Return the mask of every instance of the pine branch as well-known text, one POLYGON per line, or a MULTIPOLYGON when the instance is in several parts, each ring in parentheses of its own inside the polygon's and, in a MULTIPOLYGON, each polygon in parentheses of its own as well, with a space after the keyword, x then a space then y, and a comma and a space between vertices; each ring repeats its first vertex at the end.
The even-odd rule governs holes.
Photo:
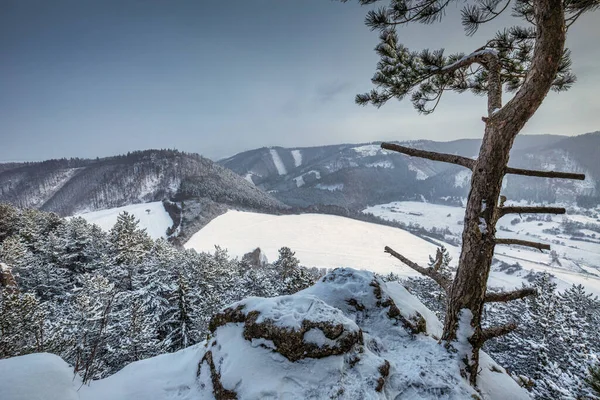
POLYGON ((459 165, 472 170, 475 164, 475 160, 465 157, 457 155, 420 150, 407 147, 395 144, 385 142, 381 144, 381 148, 384 149, 398 152, 410 156, 418 157, 436 161, 444 162, 459 165))
POLYGON ((535 248, 541 251, 544 250, 549 250, 551 249, 550 245, 542 243, 522 240, 516 239, 495 239, 496 245, 518 245, 522 246, 535 248))
POLYGON ((498 337, 503 336, 513 331, 517 328, 517 324, 513 322, 507 324, 495 327, 491 327, 489 328, 483 329, 479 338, 479 342, 481 345, 490 339, 498 337))
POLYGON ((392 249, 386 245, 384 251, 389 254, 396 258, 409 267, 425 276, 429 277, 435 281, 443 289, 448 293, 451 284, 451 280, 447 278, 437 271, 432 268, 426 268, 422 267, 403 256, 392 249))
POLYGON ((501 207, 499 212, 501 217, 508 214, 539 214, 543 213, 552 214, 565 214, 567 209, 560 207, 524 207, 510 206, 508 207, 501 207))
POLYGON ((537 295, 537 290, 534 288, 523 288, 523 289, 507 292, 490 293, 486 293, 484 300, 485 303, 496 302, 506 302, 523 298, 534 295, 537 295))
POLYGON ((581 180, 585 180, 585 174, 570 173, 564 172, 548 171, 530 170, 507 167, 506 174, 520 175, 527 176, 540 177, 553 178, 566 179, 581 180))

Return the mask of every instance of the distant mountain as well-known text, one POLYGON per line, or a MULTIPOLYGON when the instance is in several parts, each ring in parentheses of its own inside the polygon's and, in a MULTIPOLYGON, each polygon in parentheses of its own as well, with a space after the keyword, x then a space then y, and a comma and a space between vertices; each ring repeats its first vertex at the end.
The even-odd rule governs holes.
MULTIPOLYGON (((431 201, 451 201, 467 195, 470 176, 470 171, 452 165, 420 159, 382 150, 378 142, 302 148, 290 148, 274 147, 251 150, 220 161, 221 165, 231 169, 258 187, 267 191, 286 204, 304 207, 317 204, 331 204, 354 208, 397 200, 424 199, 431 201)), ((600 183, 600 153, 600 132, 573 137, 550 135, 518 135, 512 150, 510 165, 523 168, 548 169, 586 173, 587 177, 583 182, 525 177, 507 176, 503 192, 512 200, 545 201, 561 201, 574 202, 579 195, 599 196, 600 183)), ((463 139, 447 142, 438 142, 426 140, 399 142, 404 145, 425 150, 476 157, 482 140, 476 139, 463 139)))
POLYGON ((0 164, 0 201, 25 208, 35 208, 47 211, 52 211, 64 216, 83 212, 124 206, 130 204, 170 199, 176 201, 199 199, 216 203, 259 210, 281 209, 284 205, 226 168, 198 155, 171 150, 146 150, 119 156, 92 160, 86 159, 65 159, 40 162, 12 164, 0 164))

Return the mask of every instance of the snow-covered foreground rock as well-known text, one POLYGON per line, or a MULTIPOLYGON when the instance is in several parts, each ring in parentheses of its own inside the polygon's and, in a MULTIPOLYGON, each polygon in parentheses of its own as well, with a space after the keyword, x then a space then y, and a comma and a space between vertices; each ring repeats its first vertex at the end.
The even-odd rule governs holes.
POLYGON ((270 298, 249 298, 234 304, 214 316, 211 322, 211 335, 207 341, 176 353, 164 355, 133 363, 114 375, 79 389, 80 383, 63 361, 52 355, 39 354, 0 360, 0 385, 3 400, 32 399, 130 400, 209 399, 483 399, 528 399, 528 393, 483 353, 478 391, 474 390, 460 374, 460 353, 449 353, 438 341, 442 326, 432 313, 398 283, 384 283, 369 272, 341 268, 328 274, 312 287, 293 295, 270 298))
POLYGON ((90 223, 96 224, 105 231, 110 231, 117 221, 118 215, 125 211, 134 215, 135 218, 140 221, 139 226, 141 229, 145 229, 148 234, 152 239, 167 238, 167 229, 173 225, 173 221, 163 206, 162 202, 152 202, 150 203, 134 204, 122 207, 84 213, 76 215, 83 218, 90 223))

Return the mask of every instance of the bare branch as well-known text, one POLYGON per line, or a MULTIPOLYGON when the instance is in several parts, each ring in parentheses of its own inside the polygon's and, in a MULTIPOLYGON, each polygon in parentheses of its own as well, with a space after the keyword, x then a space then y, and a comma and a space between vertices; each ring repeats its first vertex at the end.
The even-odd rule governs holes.
POLYGON ((567 209, 560 207, 522 207, 510 206, 508 207, 500 207, 500 217, 509 214, 538 214, 542 213, 553 214, 565 214, 567 209))
POLYGON ((384 250, 387 253, 393 256, 409 267, 418 272, 432 279, 447 292, 448 292, 451 284, 451 280, 447 278, 437 271, 432 268, 426 268, 422 267, 403 256, 392 249, 390 247, 386 246, 384 250))
POLYGON ((510 174, 519 175, 539 177, 554 178, 566 179, 581 180, 585 180, 585 174, 569 173, 565 172, 547 171, 530 170, 507 167, 506 174, 510 174))
POLYGON ((385 142, 381 144, 381 148, 384 149, 398 152, 406 155, 428 159, 430 160, 456 164, 472 170, 475 164, 475 160, 465 157, 457 155, 420 150, 407 147, 395 144, 385 142))
POLYGON ((493 302, 506 302, 514 300, 520 299, 537 294, 537 290, 534 288, 524 288, 522 289, 509 292, 486 293, 484 300, 484 302, 488 303, 493 302))
POLYGON ((518 245, 522 246, 535 248, 541 251, 544 250, 550 250, 550 245, 542 243, 523 240, 515 239, 495 239, 495 245, 518 245))
POLYGON ((479 343, 482 344, 488 340, 497 337, 505 335, 511 332, 517 328, 517 324, 513 322, 504 325, 482 329, 482 331, 479 339, 479 343))

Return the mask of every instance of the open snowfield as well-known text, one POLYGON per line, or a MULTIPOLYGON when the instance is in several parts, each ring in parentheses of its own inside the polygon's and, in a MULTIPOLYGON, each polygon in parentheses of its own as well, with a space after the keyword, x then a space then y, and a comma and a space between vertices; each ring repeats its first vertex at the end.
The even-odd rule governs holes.
POLYGON ((166 229, 174 224, 171 218, 164 208, 162 202, 152 202, 148 203, 136 204, 115 208, 85 213, 75 215, 83 218, 89 222, 97 225, 107 232, 116 224, 118 215, 124 211, 134 215, 139 221, 140 228, 145 229, 149 236, 154 239, 167 238, 166 229))
POLYGON ((230 255, 240 257, 260 246, 272 263, 278 258, 278 249, 284 246, 290 247, 304 266, 329 268, 348 267, 368 270, 384 274, 394 272, 403 275, 414 275, 413 271, 382 251, 388 245, 419 263, 425 264, 428 260, 428 255, 435 253, 436 246, 412 234, 400 229, 368 223, 337 216, 317 214, 287 215, 279 216, 230 210, 212 221, 201 230, 192 236, 185 246, 200 252, 213 252, 215 245, 228 249, 230 255))
MULTIPOLYGON (((348 267, 367 270, 382 274, 393 272, 401 276, 419 276, 414 271, 382 251, 388 245, 419 264, 427 265, 429 255, 435 254, 436 246, 402 229, 359 221, 337 216, 317 214, 307 214, 279 216, 237 211, 229 211, 215 219, 189 239, 185 247, 201 252, 213 252, 215 244, 227 249, 230 255, 240 257, 260 246, 271 262, 277 260, 279 248, 286 246, 292 249, 302 264, 308 267, 323 267, 327 268, 348 267)), ((600 277, 587 273, 582 269, 570 271, 568 261, 562 260, 564 268, 551 265, 549 254, 521 248, 515 249, 504 245, 499 249, 497 258, 510 264, 520 263, 524 270, 511 275, 498 271, 492 271, 488 286, 511 288, 520 287, 529 271, 543 272, 548 271, 556 276, 559 290, 581 283, 590 292, 600 295, 600 277)), ((460 248, 447 244, 447 249, 456 264, 460 248)), ((458 214, 458 207, 454 212, 458 214)))

